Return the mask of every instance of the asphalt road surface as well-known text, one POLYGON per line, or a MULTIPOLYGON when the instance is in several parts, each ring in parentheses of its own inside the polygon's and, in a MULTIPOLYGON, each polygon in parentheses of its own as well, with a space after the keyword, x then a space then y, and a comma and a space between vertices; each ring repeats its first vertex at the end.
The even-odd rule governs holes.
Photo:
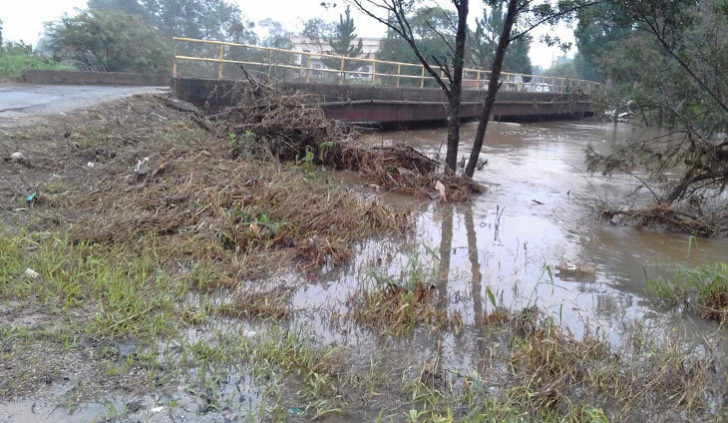
POLYGON ((54 85, 40 85, 14 84, 0 84, 0 126, 5 126, 24 123, 38 117, 47 116, 84 108, 136 94, 149 93, 163 93, 169 89, 162 87, 135 87, 54 85))

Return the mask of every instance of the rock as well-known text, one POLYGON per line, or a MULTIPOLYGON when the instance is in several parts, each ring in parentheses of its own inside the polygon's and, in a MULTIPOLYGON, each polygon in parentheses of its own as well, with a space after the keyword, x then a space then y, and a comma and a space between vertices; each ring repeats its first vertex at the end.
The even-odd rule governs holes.
POLYGON ((138 401, 134 400, 136 401, 131 401, 126 404, 126 407, 129 412, 134 413, 135 413, 144 408, 141 402, 142 401, 138 401))
POLYGON ((133 339, 129 339, 119 343, 118 346, 119 354, 120 358, 126 358, 133 355, 137 354, 137 348, 136 344, 133 339))

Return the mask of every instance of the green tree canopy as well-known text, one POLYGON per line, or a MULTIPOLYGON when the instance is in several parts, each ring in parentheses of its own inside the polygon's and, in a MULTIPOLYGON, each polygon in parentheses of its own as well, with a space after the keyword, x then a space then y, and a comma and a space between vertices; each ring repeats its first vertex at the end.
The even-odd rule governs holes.
MULTIPOLYGON (((418 47, 423 56, 430 62, 448 63, 451 59, 453 54, 452 46, 455 42, 455 28, 453 24, 458 21, 454 12, 437 7, 422 7, 413 11, 408 18, 413 32, 418 39, 418 47)), ((383 60, 417 63, 419 61, 409 44, 398 34, 392 30, 388 30, 385 37, 382 41, 377 57, 383 60)))
POLYGON ((301 34, 302 36, 312 40, 318 41, 326 39, 331 38, 333 31, 333 24, 324 20, 320 18, 312 18, 305 21, 303 30, 301 34))
MULTIPOLYGON (((482 19, 476 19, 476 30, 471 35, 469 64, 480 69, 490 69, 495 57, 495 53, 505 20, 505 11, 499 3, 496 7, 484 8, 482 19)), ((530 45, 532 40, 530 36, 524 36, 512 42, 508 48, 503 65, 504 72, 532 74, 532 65, 529 57, 530 45)))
POLYGON ((74 17, 63 17, 59 23, 46 24, 46 29, 49 40, 49 47, 55 59, 71 61, 80 69, 91 71, 126 72, 166 72, 171 62, 170 48, 156 30, 139 17, 118 11, 96 11, 84 12, 74 17))
POLYGON ((629 37, 633 30, 629 25, 617 24, 617 21, 622 21, 626 18, 614 4, 607 2, 583 9, 578 13, 579 22, 575 30, 576 42, 582 61, 578 69, 581 79, 600 81, 605 78, 599 68, 598 62, 601 56, 611 49, 615 44, 624 42, 629 37))
POLYGON ((361 54, 363 48, 361 38, 356 44, 355 42, 357 38, 356 29, 353 18, 352 19, 348 5, 345 11, 345 15, 340 15, 339 22, 335 27, 333 31, 333 35, 329 40, 329 44, 331 48, 332 54, 349 57, 356 57, 361 54))
POLYGON ((269 18, 258 22, 259 27, 267 29, 267 35, 262 41, 262 45, 269 47, 272 47, 284 49, 288 49, 292 48, 291 35, 290 31, 285 31, 281 23, 269 18))
POLYGON ((150 17, 148 11, 140 4, 138 0, 88 0, 87 6, 89 10, 110 11, 120 11, 132 15, 138 15, 146 21, 149 21, 150 17))
POLYGON ((89 9, 104 11, 114 10, 137 16, 149 23, 159 30, 163 36, 170 38, 174 36, 245 43, 257 43, 258 39, 253 30, 254 24, 244 18, 240 9, 235 3, 224 0, 89 0, 88 5, 89 9))

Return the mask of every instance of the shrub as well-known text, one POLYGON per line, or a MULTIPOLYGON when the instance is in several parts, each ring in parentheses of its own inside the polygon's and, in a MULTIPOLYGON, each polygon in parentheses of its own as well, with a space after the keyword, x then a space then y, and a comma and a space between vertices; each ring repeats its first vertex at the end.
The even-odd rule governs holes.
POLYGON ((50 49, 57 60, 70 60, 80 69, 90 71, 117 72, 141 72, 158 73, 165 72, 170 68, 172 56, 171 50, 158 31, 138 17, 118 11, 100 11, 96 10, 82 13, 74 17, 63 17, 59 23, 46 24, 50 49))

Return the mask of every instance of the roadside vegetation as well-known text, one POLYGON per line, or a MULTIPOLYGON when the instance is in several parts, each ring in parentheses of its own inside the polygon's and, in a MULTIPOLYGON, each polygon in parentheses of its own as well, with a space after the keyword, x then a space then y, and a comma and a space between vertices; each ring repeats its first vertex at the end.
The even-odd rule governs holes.
POLYGON ((31 69, 67 70, 74 68, 69 65, 60 63, 53 59, 34 52, 32 46, 21 43, 15 43, 9 42, 4 44, 0 43, 0 82, 7 81, 21 81, 23 76, 23 71, 31 69))

